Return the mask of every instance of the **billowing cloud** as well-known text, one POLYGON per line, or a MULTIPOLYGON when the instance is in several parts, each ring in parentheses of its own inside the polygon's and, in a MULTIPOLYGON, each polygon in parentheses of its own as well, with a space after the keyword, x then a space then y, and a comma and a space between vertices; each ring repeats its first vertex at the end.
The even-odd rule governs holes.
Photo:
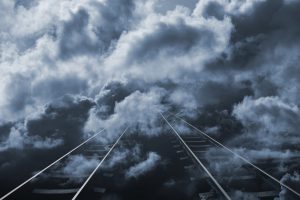
POLYGON ((0 151, 6 150, 10 148, 23 148, 24 144, 24 137, 21 135, 24 133, 21 133, 22 129, 24 129, 24 127, 20 124, 19 124, 16 126, 11 128, 10 132, 5 141, 1 144, 0 151))
POLYGON ((98 157, 91 158, 87 158, 82 155, 73 155, 75 156, 70 156, 66 162, 64 167, 57 172, 68 177, 69 177, 69 181, 78 182, 85 180, 85 179, 96 167, 99 163, 100 161, 96 158, 98 157))
MULTIPOLYGON (((292 174, 286 174, 282 177, 281 181, 287 185, 288 185, 293 188, 297 191, 299 191, 300 176, 299 173, 295 172, 292 174)), ((285 188, 283 186, 282 189, 279 195, 279 199, 282 200, 286 200, 296 198, 293 193, 292 193, 285 188)))
POLYGON ((102 167, 106 169, 112 169, 115 167, 117 167, 123 164, 131 164, 131 162, 137 162, 141 160, 142 155, 141 146, 136 144, 132 147, 126 147, 122 146, 117 149, 114 150, 111 155, 106 161, 103 165, 102 167))
MULTIPOLYGON (((10 152, 22 150, 30 155, 34 149, 53 150, 53 154, 72 147, 80 142, 84 138, 102 128, 107 130, 99 140, 112 142, 128 125, 130 131, 155 136, 163 132, 159 111, 169 110, 189 119, 195 124, 210 134, 253 160, 268 157, 285 159, 298 153, 297 149, 299 134, 299 69, 300 53, 299 26, 299 1, 291 0, 224 0, 178 1, 167 0, 163 1, 101 0, 70 0, 52 1, 5 0, 0 2, 0 11, 3 16, 0 22, 0 114, 0 147, 3 159, 8 157, 10 152)), ((188 133, 190 130, 180 124, 176 124, 182 132, 188 133)))
POLYGON ((166 78, 171 78, 176 82, 181 81, 180 77, 181 73, 192 71, 201 71, 205 62, 215 58, 225 49, 229 41, 229 38, 232 28, 231 20, 227 18, 222 21, 214 19, 205 19, 200 16, 192 15, 188 9, 182 7, 178 7, 173 11, 168 12, 164 17, 154 13, 150 15, 143 21, 138 29, 132 31, 122 35, 115 49, 105 62, 105 65, 109 67, 109 70, 114 70, 119 72, 118 76, 141 77, 146 80, 160 80, 166 78), (124 71, 123 66, 127 66, 124 71))
POLYGON ((147 92, 148 93, 143 93, 139 91, 134 92, 128 96, 122 101, 115 105, 114 113, 106 120, 101 120, 97 115, 97 108, 92 109, 88 120, 85 126, 85 131, 93 131, 98 130, 102 127, 106 128, 110 133, 101 139, 109 139, 110 140, 115 138, 119 133, 119 130, 125 129, 126 126, 132 131, 138 130, 147 135, 156 135, 160 134, 162 126, 159 126, 160 120, 158 113, 164 110, 162 105, 159 103, 161 102, 165 92, 165 90, 158 88, 154 88, 147 92))
POLYGON ((4 124, 3 127, 7 126, 7 129, 10 125, 10 131, 2 136, 2 141, 0 144, 0 150, 2 151, 12 149, 22 149, 26 147, 41 149, 49 149, 54 148, 63 144, 67 147, 71 147, 79 142, 83 136, 82 131, 84 124, 88 117, 88 111, 93 106, 94 102, 88 99, 79 97, 65 96, 46 106, 43 110, 37 111, 24 120, 12 125, 4 124))
POLYGON ((253 99, 249 97, 245 97, 242 103, 235 106, 233 112, 237 119, 241 121, 244 126, 248 129, 249 135, 252 138, 251 141, 256 140, 255 145, 260 145, 256 142, 262 143, 260 144, 265 147, 274 146, 280 146, 288 144, 291 145, 293 144, 293 138, 297 138, 297 131, 299 128, 299 109, 297 105, 287 103, 283 101, 277 97, 262 97, 257 99, 253 99))
POLYGON ((158 162, 161 158, 158 154, 154 152, 150 152, 147 157, 146 160, 142 161, 139 163, 129 168, 127 172, 126 173, 126 177, 129 178, 137 178, 142 175, 143 175, 152 170, 157 166, 158 162))
POLYGON ((38 135, 36 135, 32 136, 28 135, 28 132, 22 123, 19 123, 12 127, 10 131, 8 136, 4 139, 2 143, 0 143, 0 151, 6 151, 12 149, 22 149, 25 147, 30 147, 38 149, 49 149, 62 145, 64 141, 60 138, 42 137, 38 135))

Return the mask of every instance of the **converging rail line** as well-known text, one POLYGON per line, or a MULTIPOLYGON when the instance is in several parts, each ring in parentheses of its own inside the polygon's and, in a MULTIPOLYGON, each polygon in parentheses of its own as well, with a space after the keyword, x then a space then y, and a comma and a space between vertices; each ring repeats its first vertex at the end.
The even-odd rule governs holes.
MULTIPOLYGON (((279 196, 282 187, 289 191, 299 199, 300 193, 278 179, 278 174, 274 176, 272 172, 269 173, 262 168, 260 164, 251 162, 247 159, 221 143, 220 142, 180 117, 171 113, 167 115, 160 113, 164 124, 167 124, 173 134, 167 133, 166 137, 172 137, 170 141, 166 138, 163 142, 170 142, 170 151, 163 148, 164 152, 174 152, 165 157, 175 158, 175 165, 179 166, 179 170, 183 169, 184 177, 190 179, 184 179, 185 183, 198 184, 202 187, 197 189, 193 195, 197 195, 201 200, 216 199, 238 199, 237 194, 250 196, 256 199, 273 199, 279 196), (233 159, 235 163, 230 164, 231 169, 221 173, 216 166, 217 165, 224 170, 224 165, 233 159), (184 130, 179 128, 184 126, 184 130)), ((93 140, 104 131, 104 129, 95 134, 59 158, 0 198, 0 200, 17 199, 53 199, 57 200, 64 199, 76 200, 81 198, 85 199, 85 195, 90 195, 90 189, 95 193, 103 195, 110 188, 110 184, 98 184, 106 178, 112 180, 114 170, 110 169, 107 173, 103 173, 101 178, 94 176, 107 158, 119 143, 122 138, 121 147, 127 138, 122 139, 128 128, 125 128, 113 144, 102 144, 93 140), (91 169, 84 173, 65 174, 63 170, 75 156, 81 156, 87 161, 92 160, 94 164, 91 169), (22 196, 24 191, 29 196, 22 196), (76 180, 76 183, 69 180, 76 180)), ((75 163, 78 167, 82 164, 75 163)))
POLYGON ((50 177, 55 184, 53 185, 59 185, 59 184, 63 185, 67 178, 79 178, 86 179, 82 184, 79 188, 75 187, 58 189, 48 188, 43 189, 35 188, 31 189, 33 195, 70 195, 75 194, 71 200, 75 200, 78 196, 87 183, 100 167, 104 161, 111 152, 115 147, 126 132, 128 128, 127 127, 117 139, 113 145, 105 144, 100 145, 96 142, 94 145, 89 143, 105 130, 103 129, 92 136, 68 152, 50 164, 22 183, 0 198, 0 200, 7 199, 19 190, 27 185, 32 183, 38 179, 42 175, 47 176, 46 172, 53 168, 55 173, 56 167, 60 167, 64 165, 63 161, 68 158, 77 150, 83 150, 81 155, 87 158, 95 158, 100 159, 99 163, 89 176, 85 176, 87 175, 76 177, 71 177, 67 175, 59 174, 51 174, 50 172, 50 177), (61 183, 57 183, 57 179, 59 179, 61 183))
POLYGON ((99 168, 107 157, 115 147, 118 143, 127 130, 128 129, 127 127, 121 135, 106 154, 101 161, 97 166, 86 180, 84 183, 77 192, 72 199, 73 200, 74 200, 78 197, 80 193, 87 184, 89 181, 99 168))
POLYGON ((212 180, 217 187, 226 199, 230 200, 231 199, 227 193, 214 177, 212 175, 209 171, 198 158, 193 152, 182 138, 174 128, 164 116, 162 113, 161 115, 165 121, 171 128, 173 130, 177 137, 184 146, 185 148, 192 156, 202 168, 212 180))
MULTIPOLYGON (((285 188, 298 197, 300 197, 300 193, 296 191, 259 167, 240 155, 197 128, 183 119, 171 113, 168 117, 165 117, 163 113, 160 113, 163 119, 168 125, 174 133, 180 144, 195 162, 200 165, 202 170, 205 171, 215 186, 214 189, 226 199, 234 198, 234 191, 240 191, 245 193, 243 194, 251 195, 260 199, 270 199, 278 196, 280 191, 280 186, 285 188), (233 174, 229 177, 217 177, 209 168, 211 162, 217 161, 221 163, 226 161, 226 156, 221 154, 213 158, 207 159, 206 154, 212 146, 221 150, 223 149, 227 151, 229 156, 240 159, 244 163, 240 169, 231 169, 238 174, 233 174), (174 123, 178 124, 177 119, 191 127, 191 133, 187 134, 182 134, 171 124, 174 123), (174 116, 175 120, 171 122, 167 119, 174 116)), ((182 150, 178 149, 177 143, 172 140, 173 147, 176 148, 177 152, 182 154, 182 150)))

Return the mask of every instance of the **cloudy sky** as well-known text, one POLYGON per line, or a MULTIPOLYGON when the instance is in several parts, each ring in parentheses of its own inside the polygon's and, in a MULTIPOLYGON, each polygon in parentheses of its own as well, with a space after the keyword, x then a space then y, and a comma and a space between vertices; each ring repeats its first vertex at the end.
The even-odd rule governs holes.
MULTIPOLYGON (((0 0, 0 7, 0 98, 0 173, 4 174, 11 170, 17 170, 18 163, 40 152, 47 152, 54 156, 76 145, 90 134, 106 127, 107 132, 100 140, 110 141, 115 139, 123 127, 128 125, 131 131, 138 131, 149 136, 158 136, 163 130, 159 111, 180 112, 181 116, 192 121, 211 135, 254 160, 264 157, 284 159, 299 155, 300 101, 300 11, 300 1, 294 0, 120 0, 62 0, 58 1, 44 0, 0 0)), ((150 153, 144 162, 134 166, 128 173, 128 177, 134 172, 142 173, 143 164, 148 163, 147 159, 160 160, 159 154, 150 153)), ((287 168, 288 173, 282 178, 286 181, 299 181, 299 172, 287 168)))

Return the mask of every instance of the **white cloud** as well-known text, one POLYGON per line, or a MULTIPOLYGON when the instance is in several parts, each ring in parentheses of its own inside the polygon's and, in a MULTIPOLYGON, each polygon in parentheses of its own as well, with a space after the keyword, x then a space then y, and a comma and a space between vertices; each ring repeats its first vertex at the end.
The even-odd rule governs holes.
POLYGON ((107 134, 102 136, 102 140, 111 140, 116 138, 120 133, 123 130, 128 126, 131 131, 139 130, 142 133, 150 136, 160 134, 162 126, 159 126, 160 118, 159 112, 165 109, 163 105, 161 105, 161 100, 165 94, 164 90, 158 88, 154 88, 147 92, 148 93, 143 93, 139 91, 134 92, 119 103, 117 103, 115 107, 114 112, 108 119, 104 120, 99 119, 97 116, 96 110, 91 110, 90 115, 85 127, 85 132, 95 131, 100 129, 101 127, 107 129, 107 134))
POLYGON ((277 137, 281 135, 282 139, 284 139, 284 133, 287 132, 293 133, 297 132, 299 125, 299 120, 300 114, 298 106, 284 102, 278 97, 263 97, 256 99, 250 97, 246 97, 243 102, 239 104, 234 107, 233 113, 243 124, 243 125, 251 130, 253 127, 256 132, 256 134, 259 138, 267 143, 278 142, 280 143, 286 141, 270 139, 273 137, 277 137))
POLYGON ((38 149, 49 149, 54 148, 63 144, 63 140, 62 139, 58 139, 50 138, 49 137, 43 138, 37 135, 33 136, 29 136, 26 128, 23 123, 18 123, 13 126, 12 126, 7 138, 0 142, 0 152, 2 151, 6 151, 12 149, 22 149, 25 147, 32 147, 38 149))
POLYGON ((206 16, 206 12, 208 11, 213 12, 209 14, 213 14, 212 16, 224 15, 227 14, 239 16, 242 15, 250 15, 254 11, 257 4, 265 2, 267 0, 215 0, 202 0, 197 2, 199 3, 197 4, 193 14, 196 15, 202 16, 206 16), (216 13, 218 12, 223 12, 221 13, 216 13))
POLYGON ((38 137, 34 137, 33 147, 39 149, 50 149, 58 146, 63 145, 63 139, 54 139, 50 138, 42 139, 38 137))
MULTIPOLYGON (((139 131, 149 135, 158 135, 162 130, 158 111, 174 108, 190 117, 200 113, 209 105, 212 110, 230 109, 238 102, 243 101, 233 108, 233 114, 248 130, 229 141, 235 145, 241 143, 250 148, 273 150, 281 145, 297 144, 299 124, 299 96, 298 92, 299 74, 298 66, 299 60, 299 49, 297 12, 292 9, 297 2, 290 0, 281 5, 262 0, 228 1, 229 0, 200 0, 194 10, 179 6, 165 13, 157 13, 155 9, 158 1, 104 0, 87 0, 35 1, 30 6, 16 5, 14 1, 5 0, 0 2, 0 11, 3 15, 0 25, 0 68, 1 72, 0 83, 0 123, 25 121, 38 110, 67 94, 85 96, 92 100, 83 113, 92 107, 87 123, 84 116, 77 121, 85 124, 84 132, 94 132, 106 127, 107 132, 102 139, 106 141, 113 141, 128 125, 131 131, 139 131), (105 93, 100 89, 112 81, 123 82, 137 86, 119 99, 109 98, 114 106, 96 102, 102 96, 116 95, 112 91, 105 93), (106 119, 99 117, 100 111, 107 114, 106 119), (261 13, 265 17, 260 21, 261 13), (247 95, 255 96, 243 98, 247 95)), ((63 144, 59 137, 29 137, 26 131, 16 125, 12 128, 7 140, 1 143, 1 150, 16 148, 22 149, 25 145, 38 148, 51 148, 63 144)), ((190 132, 185 126, 176 125, 185 132, 190 132)), ((53 112, 46 116, 51 119, 53 112)), ((69 134, 62 131, 57 134, 69 134)), ((81 108, 79 103, 75 109, 81 108)), ((81 125, 78 129, 81 134, 81 125)))
POLYGON ((14 149, 22 149, 24 146, 24 136, 22 132, 23 130, 24 132, 24 126, 23 128, 22 124, 17 124, 16 127, 12 127, 8 137, 5 141, 0 144, 0 152, 3 151, 13 148, 14 149))
POLYGON ((122 164, 127 164, 130 162, 136 162, 140 160, 141 158, 141 147, 140 145, 136 145, 133 147, 126 147, 122 146, 114 150, 111 155, 103 164, 102 168, 112 169, 117 166, 124 165, 122 164))
MULTIPOLYGON (((283 176, 280 181, 297 191, 299 191, 300 187, 299 186, 300 180, 300 176, 299 172, 293 172, 295 173, 291 174, 288 173, 283 176)), ((279 195, 279 199, 282 200, 287 200, 296 198, 295 194, 294 194, 284 187, 282 185, 281 190, 281 191, 279 195)))
POLYGON ((87 158, 82 155, 73 155, 75 156, 70 156, 66 162, 65 166, 57 172, 61 172, 63 174, 68 176, 70 180, 70 181, 79 182, 85 179, 83 178, 86 177, 96 168, 100 161, 95 157, 96 158, 87 158))
POLYGON ((170 102, 178 107, 182 111, 181 114, 183 114, 186 116, 193 116, 193 114, 197 108, 198 107, 198 103, 193 93, 188 92, 182 89, 178 89, 180 90, 176 90, 169 95, 169 97, 168 97, 170 102))
POLYGON ((104 63, 106 70, 111 72, 118 77, 137 77, 142 78, 148 81, 159 80, 166 78, 171 78, 176 82, 180 81, 180 76, 187 71, 198 72, 202 70, 204 63, 219 56, 221 52, 225 50, 228 44, 231 31, 233 27, 229 18, 226 18, 222 21, 214 19, 205 19, 202 17, 192 16, 188 9, 182 7, 178 7, 174 10, 169 12, 165 15, 161 15, 154 13, 150 13, 140 24, 136 29, 123 34, 116 45, 116 49, 108 57, 104 63))
POLYGON ((128 178, 137 178, 140 176, 145 174, 155 168, 160 160, 161 160, 161 158, 158 154, 154 152, 150 152, 148 155, 147 159, 129 168, 125 175, 128 178))

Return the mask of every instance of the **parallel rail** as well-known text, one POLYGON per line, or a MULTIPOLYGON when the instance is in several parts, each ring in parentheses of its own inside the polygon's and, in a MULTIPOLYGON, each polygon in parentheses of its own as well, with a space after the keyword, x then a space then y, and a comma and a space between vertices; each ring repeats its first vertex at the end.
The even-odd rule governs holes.
MULTIPOLYGON (((179 133, 164 115, 160 113, 165 122, 168 124, 184 148, 188 153, 201 167, 208 175, 216 187, 218 191, 217 192, 221 193, 225 199, 229 199, 233 196, 232 189, 230 185, 233 180, 232 176, 229 180, 225 180, 225 178, 216 177, 209 169, 209 161, 205 157, 205 153, 212 147, 216 147, 222 150, 222 149, 228 152, 230 155, 242 160, 243 164, 243 169, 254 176, 246 175, 236 175, 241 177, 240 178, 234 177, 239 181, 243 181, 249 183, 253 183, 253 179, 258 182, 264 184, 262 185, 267 185, 266 188, 271 188, 271 190, 263 191, 250 191, 250 184, 248 190, 244 191, 246 193, 251 194, 259 198, 264 198, 270 196, 278 196, 280 191, 280 187, 284 187, 298 197, 300 197, 300 193, 296 191, 259 167, 213 138, 197 128, 183 119, 173 114, 169 115, 169 117, 172 116, 177 120, 179 120, 185 123, 195 131, 194 133, 187 135, 183 135, 179 133)), ((239 188, 239 185, 235 185, 235 187, 239 188)))
MULTIPOLYGON (((199 194, 200 199, 206 199, 210 198, 216 194, 227 200, 234 199, 234 192, 239 191, 253 195, 259 199, 263 199, 269 197, 275 197, 279 195, 280 187, 285 188, 296 196, 300 198, 300 193, 267 172, 257 165, 245 158, 215 139, 183 119, 171 113, 167 118, 162 112, 160 114, 163 120, 169 126, 173 133, 172 137, 176 137, 176 140, 172 142, 174 148, 176 148, 176 153, 180 155, 185 154, 179 157, 180 162, 185 162, 190 159, 207 175, 205 179, 211 189, 199 194), (214 161, 207 159, 206 154, 211 148, 225 150, 229 155, 231 159, 233 157, 241 160, 244 164, 238 169, 233 169, 232 174, 227 177, 220 177, 210 166, 214 161), (175 122, 182 122, 190 127, 192 131, 186 135, 182 134, 177 130, 176 125, 171 125, 175 122), (253 183, 260 183, 262 187, 253 185, 253 183), (242 182, 246 182, 245 186, 241 186, 242 182), (171 118, 175 121, 170 122, 169 118, 171 118), (237 172, 239 174, 233 174, 237 172)), ((0 200, 5 200, 12 195, 25 186, 30 185, 48 172, 54 168, 63 166, 63 161, 70 156, 82 148, 84 151, 84 158, 96 158, 99 162, 92 172, 77 178, 83 178, 75 187, 70 187, 61 189, 53 188, 33 188, 32 194, 41 195, 71 195, 66 199, 76 200, 106 159, 117 145, 126 132, 127 127, 112 145, 104 145, 97 143, 90 145, 90 142, 105 130, 102 130, 80 144, 56 160, 0 198, 0 200)), ((54 179, 58 179, 62 181, 69 177, 63 174, 50 174, 50 178, 54 179)), ((220 154, 212 157, 216 161, 222 161, 225 156, 220 154)), ((184 168, 189 169, 194 166, 184 166, 184 168)), ((104 189, 100 188, 100 192, 104 189)))
POLYGON ((207 174, 208 175, 219 190, 227 200, 231 200, 231 199, 227 193, 219 183, 210 172, 199 159, 190 148, 178 133, 175 129, 164 116, 161 112, 161 116, 174 132, 177 137, 185 148, 192 156, 201 167, 207 174))
MULTIPOLYGON (((71 156, 76 152, 81 148, 84 148, 83 151, 84 154, 94 154, 92 155, 84 155, 84 157, 99 158, 100 162, 92 172, 91 174, 80 177, 74 177, 77 178, 81 178, 86 180, 80 183, 82 184, 79 188, 77 187, 58 189, 49 188, 45 189, 40 189, 36 188, 32 190, 32 195, 36 194, 43 195, 54 195, 54 194, 58 195, 75 194, 71 200, 75 200, 88 182, 100 167, 104 161, 112 151, 126 132, 127 127, 122 134, 117 138, 116 142, 112 145, 100 145, 96 142, 93 146, 89 143, 94 139, 101 133, 105 130, 103 129, 86 140, 62 156, 53 162, 19 185, 0 198, 0 200, 5 200, 7 199, 19 190, 25 186, 29 185, 35 181, 41 176, 43 175, 45 176, 49 170, 58 167, 63 166, 63 161, 69 157, 67 156, 71 156)), ((50 175, 49 179, 50 178, 55 179, 61 179, 62 183, 67 178, 71 178, 66 175, 50 175)), ((78 154, 81 155, 83 154, 78 154)))

